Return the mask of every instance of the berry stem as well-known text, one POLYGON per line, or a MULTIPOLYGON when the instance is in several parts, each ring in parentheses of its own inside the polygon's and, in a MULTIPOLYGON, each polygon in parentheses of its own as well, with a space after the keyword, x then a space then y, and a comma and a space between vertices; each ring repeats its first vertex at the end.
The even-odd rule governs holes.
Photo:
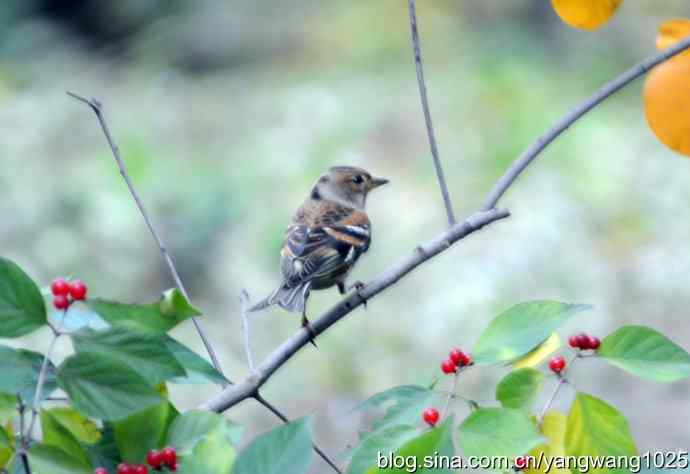
POLYGON ((455 394, 456 389, 459 376, 461 370, 459 368, 453 376, 453 380, 451 389, 446 399, 442 413, 442 417, 445 419, 448 415, 448 411, 451 399, 455 394))
POLYGON ((58 340, 61 335, 61 330, 67 315, 68 308, 63 311, 62 319, 57 327, 50 325, 53 332, 53 337, 49 347, 44 357, 39 374, 31 410, 32 412, 31 419, 26 434, 22 433, 22 437, 24 435, 29 442, 31 439, 38 412, 44 384, 45 382, 47 369, 49 361, 58 340))
POLYGON ((541 426, 546 413, 553 403, 561 389, 562 386, 568 383, 568 381, 564 374, 569 369, 576 359, 580 357, 579 353, 575 353, 567 363, 563 372, 558 374, 558 381, 552 393, 545 404, 540 413, 537 420, 537 425, 541 430, 541 426))

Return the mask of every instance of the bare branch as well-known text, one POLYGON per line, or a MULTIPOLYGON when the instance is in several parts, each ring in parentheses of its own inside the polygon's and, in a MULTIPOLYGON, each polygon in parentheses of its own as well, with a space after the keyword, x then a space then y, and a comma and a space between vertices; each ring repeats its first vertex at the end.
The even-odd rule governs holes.
MULTIPOLYGON (((494 221, 509 217, 509 211, 493 209, 488 211, 475 213, 464 221, 453 226, 426 244, 418 246, 411 254, 381 274, 358 291, 346 297, 310 325, 315 337, 322 333, 363 303, 394 284, 417 267, 447 249, 453 244, 494 221)), ((305 345, 310 342, 310 334, 306 328, 302 328, 270 354, 257 368, 256 373, 241 383, 226 388, 219 394, 203 404, 200 408, 220 412, 224 411, 247 398, 256 396, 258 390, 272 375, 277 370, 305 345)))
MULTIPOLYGON (((172 259, 158 232, 153 225, 140 197, 133 184, 119 151, 119 147, 115 144, 102 111, 102 105, 98 100, 94 99, 89 100, 77 94, 67 91, 68 95, 88 105, 94 112, 100 124, 122 176, 151 234, 156 242, 174 280, 178 288, 189 301, 189 296, 182 282, 172 259)), ((222 375, 224 375, 214 350, 196 318, 192 318, 195 327, 207 351, 216 370, 222 375)), ((253 397, 264 406, 286 423, 290 420, 276 408, 260 396, 258 390, 253 397)), ((314 449, 336 472, 341 473, 333 462, 329 459, 321 449, 314 445, 314 449)))
MULTIPOLYGON (((178 289, 180 290, 187 300, 191 300, 179 276, 178 272, 168 251, 165 245, 156 229, 153 225, 148 213, 128 173, 124 162, 120 154, 119 147, 115 144, 104 116, 101 103, 95 99, 90 100, 72 92, 67 91, 67 94, 80 101, 88 105, 94 112, 100 124, 118 166, 120 173, 124 180, 151 234, 155 240, 173 278, 178 289)), ((208 353, 215 368, 219 373, 223 374, 220 364, 213 348, 196 318, 192 318, 195 327, 208 353)))
POLYGON ((522 155, 516 160, 494 186, 487 198, 482 209, 487 210, 496 206, 499 200, 516 179, 544 149, 573 124, 591 110, 618 91, 659 64, 682 52, 690 47, 690 36, 672 46, 648 58, 626 71, 618 77, 607 83, 586 100, 566 115, 524 151, 522 155))
POLYGON ((247 307, 249 300, 249 295, 245 288, 240 292, 241 311, 243 325, 244 343, 248 366, 252 374, 255 372, 253 355, 252 354, 250 342, 250 328, 249 317, 247 311, 247 307))
POLYGON ((449 226, 453 226, 456 222, 452 204, 440 159, 431 116, 428 100, 421 53, 421 48, 417 25, 415 0, 408 0, 408 9, 410 21, 411 37, 416 69, 417 78, 421 102, 424 114, 428 138, 431 150, 432 157, 447 215, 449 226))

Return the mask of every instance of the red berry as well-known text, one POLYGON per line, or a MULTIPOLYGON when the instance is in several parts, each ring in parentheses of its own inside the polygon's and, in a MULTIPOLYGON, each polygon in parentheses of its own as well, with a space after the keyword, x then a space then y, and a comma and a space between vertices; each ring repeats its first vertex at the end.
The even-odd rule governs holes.
POLYGON ((466 357, 464 353, 460 350, 456 348, 450 352, 449 357, 452 362, 457 366, 463 365, 462 364, 462 360, 466 357))
POLYGON ((64 310, 68 308, 70 303, 68 297, 64 295, 55 295, 53 300, 53 304, 56 309, 60 310, 64 310))
POLYGON ((551 359, 549 363, 549 367, 552 371, 556 373, 560 373, 565 367, 566 365, 566 361, 564 357, 562 356, 556 356, 551 359))
POLYGON ((465 366, 469 366, 473 364, 474 363, 471 355, 469 354, 465 354, 464 353, 465 357, 462 362, 462 365, 465 366))
POLYGON ((571 347, 575 348, 579 348, 580 346, 580 339, 579 335, 573 335, 569 337, 568 342, 571 347))
POLYGON ((157 450, 150 450, 146 457, 147 462, 152 468, 156 469, 160 468, 164 464, 163 456, 162 452, 157 450))
POLYGON ((442 362, 440 367, 441 367, 442 372, 446 374, 451 374, 456 372, 456 364, 452 361, 454 360, 447 359, 442 362))
POLYGON ((432 426, 436 425, 440 417, 439 411, 434 408, 428 408, 423 411, 423 418, 425 422, 432 426))
POLYGON ((514 466, 516 470, 524 470, 527 466, 527 459, 523 456, 519 456, 515 458, 514 462, 514 466))
POLYGON ((588 342, 589 337, 584 333, 580 333, 582 334, 577 335, 577 338, 578 348, 585 350, 588 348, 588 342))
POLYGON ((99 467, 95 469, 94 474, 108 474, 108 472, 106 468, 102 467, 99 467))
POLYGON ((587 336, 587 349, 596 350, 600 347, 601 343, 600 339, 594 336, 587 336))
POLYGON ((117 474, 136 474, 134 466, 130 465, 126 463, 122 463, 118 465, 117 470, 117 474))
POLYGON ((165 465, 171 468, 176 465, 177 461, 177 457, 176 450, 170 447, 166 447, 162 452, 163 461, 165 465))
POLYGON ((69 283, 61 278, 57 278, 52 281, 51 286, 51 291, 53 295, 68 295, 69 291, 69 283))
POLYGON ((134 466, 134 474, 148 474, 149 472, 148 468, 145 465, 141 464, 142 465, 138 465, 134 466))
POLYGON ((74 300, 81 300, 85 299, 88 290, 86 285, 81 281, 77 280, 69 284, 69 292, 71 296, 74 300))

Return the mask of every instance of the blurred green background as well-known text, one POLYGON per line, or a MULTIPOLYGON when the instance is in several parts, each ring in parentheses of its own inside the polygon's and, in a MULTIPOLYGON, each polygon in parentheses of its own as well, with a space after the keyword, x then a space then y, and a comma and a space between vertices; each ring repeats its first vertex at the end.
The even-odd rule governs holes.
MULTIPOLYGON (((428 149, 410 48, 406 2, 353 0, 328 2, 133 0, 4 0, 0 5, 0 174, 0 253, 18 262, 44 285, 57 275, 77 275, 89 283, 91 295, 134 301, 152 300, 174 284, 121 179, 93 114, 64 93, 67 89, 101 100, 134 180, 176 262, 195 303, 208 313, 202 323, 220 354, 225 371, 234 380, 248 375, 242 344, 239 293, 245 287, 256 300, 279 284, 278 257, 283 229, 319 173, 335 164, 360 165, 393 182, 370 197, 368 209, 374 226, 374 243, 352 276, 365 282, 444 229, 445 216, 428 149)), ((367 396, 396 384, 429 382, 451 345, 469 350, 490 318, 512 304, 534 298, 591 303, 596 310, 578 316, 563 334, 585 329, 603 337, 621 324, 648 324, 689 349, 688 307, 690 163, 659 144, 645 124, 639 80, 577 124, 545 152, 500 202, 513 216, 484 230, 433 260, 338 324, 319 341, 319 352, 309 347, 298 354, 264 387, 265 396, 293 417, 315 413, 317 439, 330 453, 342 452, 369 420, 349 410, 367 396)), ((596 32, 576 31, 561 23, 545 0, 420 1, 417 9, 431 103, 442 159, 458 215, 463 216, 478 208, 491 185, 521 151, 558 118, 613 76, 654 51, 657 25, 666 18, 690 15, 687 0, 627 1, 609 24, 596 32)), ((665 386, 643 382, 596 361, 583 361, 573 375, 577 388, 603 397, 626 413, 640 450, 687 448, 690 444, 690 381, 665 386)), ((252 318, 252 344, 259 360, 298 328, 299 317, 273 308, 252 318)), ((489 403, 500 370, 471 371, 461 384, 460 393, 489 403)), ((276 424, 277 419, 251 401, 227 413, 256 433, 276 424)), ((192 408, 215 392, 215 387, 185 386, 173 389, 174 400, 184 408, 192 408)), ((339 300, 336 290, 314 293, 309 310, 313 318, 339 300)), ((175 333, 198 351, 204 350, 189 323, 175 333)), ((47 331, 20 342, 36 349, 47 345, 47 331)), ((70 347, 63 341, 58 357, 64 357, 70 347)), ((557 404, 566 408, 572 391, 557 404)))

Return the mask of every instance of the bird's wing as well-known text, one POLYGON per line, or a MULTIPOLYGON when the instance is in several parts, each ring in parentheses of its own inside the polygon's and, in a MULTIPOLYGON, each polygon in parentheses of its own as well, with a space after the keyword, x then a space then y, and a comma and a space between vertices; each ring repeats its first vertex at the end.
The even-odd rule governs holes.
POLYGON ((330 275, 341 272, 343 265, 351 265, 364 252, 368 249, 370 241, 370 223, 365 213, 333 203, 329 208, 318 208, 315 216, 303 211, 298 213, 292 225, 287 228, 283 249, 282 271, 287 283, 293 286, 317 278, 326 278, 330 275))

